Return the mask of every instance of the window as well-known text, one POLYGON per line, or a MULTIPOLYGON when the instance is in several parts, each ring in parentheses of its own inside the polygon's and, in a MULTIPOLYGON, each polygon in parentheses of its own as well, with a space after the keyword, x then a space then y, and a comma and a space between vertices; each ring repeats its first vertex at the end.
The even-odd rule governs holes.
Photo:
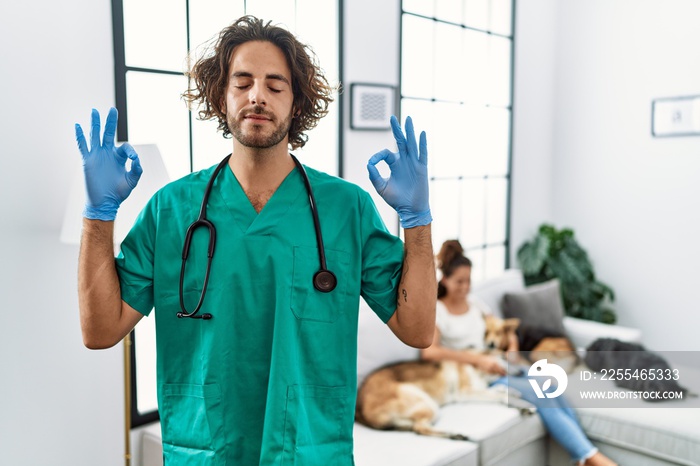
MULTIPOLYGON (((189 85, 185 76, 191 57, 197 58, 222 28, 244 14, 250 14, 283 26, 296 34, 299 39, 313 48, 331 84, 340 82, 339 3, 325 0, 202 0, 194 2, 187 0, 112 0, 114 31, 116 100, 119 113, 118 140, 139 143, 157 143, 171 179, 177 179, 191 172, 216 164, 232 150, 231 140, 223 138, 215 121, 199 121, 180 97, 189 85)), ((157 410, 154 323, 152 318, 143 320, 132 334, 132 427, 157 419, 157 410)), ((335 104, 312 132, 305 147, 294 152, 301 161, 309 160, 314 167, 331 174, 340 175, 339 105, 335 104)))
POLYGON ((510 151, 512 111, 513 0, 403 0, 401 32, 401 113, 413 117, 416 128, 427 132, 430 150, 429 167, 431 178, 431 207, 434 219, 432 231, 436 252, 444 240, 458 238, 474 263, 474 281, 498 274, 508 265, 509 250, 508 235, 508 216, 510 181, 510 151))

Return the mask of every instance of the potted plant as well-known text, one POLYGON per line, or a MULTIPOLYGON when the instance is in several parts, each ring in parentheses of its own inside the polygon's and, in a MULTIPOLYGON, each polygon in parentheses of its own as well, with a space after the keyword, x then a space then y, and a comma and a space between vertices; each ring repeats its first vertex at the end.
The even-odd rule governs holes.
POLYGON ((536 284, 556 278, 559 280, 565 311, 568 316, 613 324, 616 320, 616 313, 608 306, 614 299, 614 292, 609 286, 597 280, 591 263, 586 252, 575 239, 573 230, 566 228, 558 230, 553 225, 543 224, 534 238, 524 243, 517 252, 517 259, 527 285, 536 284))

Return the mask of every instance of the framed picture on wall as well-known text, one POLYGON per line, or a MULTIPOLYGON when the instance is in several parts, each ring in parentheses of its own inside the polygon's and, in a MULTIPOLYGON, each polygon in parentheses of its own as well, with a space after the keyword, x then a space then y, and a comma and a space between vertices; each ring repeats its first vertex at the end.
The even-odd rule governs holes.
POLYGON ((397 88, 393 86, 380 84, 358 83, 352 83, 350 89, 350 128, 354 130, 385 130, 390 129, 390 124, 389 120, 391 115, 396 113, 396 96, 397 88))
POLYGON ((679 97, 657 98, 652 101, 652 136, 657 137, 694 136, 700 135, 700 96, 695 96, 685 96, 679 97))

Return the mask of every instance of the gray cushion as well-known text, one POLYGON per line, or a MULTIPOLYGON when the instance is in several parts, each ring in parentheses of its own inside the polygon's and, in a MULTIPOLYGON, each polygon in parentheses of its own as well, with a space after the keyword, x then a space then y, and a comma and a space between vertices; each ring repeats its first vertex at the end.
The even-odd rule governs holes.
POLYGON ((522 326, 545 328, 565 334, 565 330, 563 325, 564 309, 561 297, 559 281, 554 279, 543 283, 527 287, 523 292, 505 293, 503 303, 503 315, 507 318, 520 318, 522 326))

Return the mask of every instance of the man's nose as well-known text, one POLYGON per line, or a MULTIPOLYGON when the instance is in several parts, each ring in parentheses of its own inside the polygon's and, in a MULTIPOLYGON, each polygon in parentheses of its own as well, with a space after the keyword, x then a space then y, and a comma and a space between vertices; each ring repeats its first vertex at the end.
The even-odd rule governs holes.
POLYGON ((267 102, 267 91, 263 83, 256 83, 251 86, 249 95, 249 99, 252 104, 261 106, 265 106, 267 102))

